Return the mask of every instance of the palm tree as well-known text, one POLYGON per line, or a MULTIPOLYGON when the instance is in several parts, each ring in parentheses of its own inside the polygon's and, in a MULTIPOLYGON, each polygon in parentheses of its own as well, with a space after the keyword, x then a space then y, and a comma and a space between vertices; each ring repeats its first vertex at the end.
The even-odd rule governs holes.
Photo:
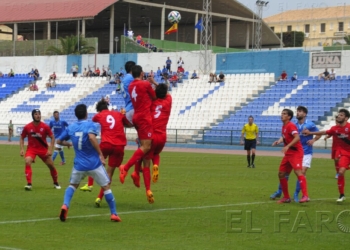
POLYGON ((69 55, 90 54, 95 52, 95 47, 91 46, 89 46, 87 40, 80 36, 79 40, 79 44, 80 50, 78 48, 78 37, 76 36, 70 35, 72 36, 66 36, 65 38, 59 37, 60 42, 61 46, 56 47, 51 45, 48 49, 47 47, 46 53, 53 55, 69 55))
POLYGON ((344 38, 346 42, 348 44, 346 45, 350 45, 350 35, 345 37, 344 38))

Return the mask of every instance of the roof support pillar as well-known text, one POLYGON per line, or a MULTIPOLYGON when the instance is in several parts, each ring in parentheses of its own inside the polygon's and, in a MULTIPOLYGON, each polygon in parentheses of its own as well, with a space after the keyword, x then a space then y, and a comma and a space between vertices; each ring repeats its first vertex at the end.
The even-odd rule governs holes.
POLYGON ((18 24, 16 23, 14 23, 13 31, 13 35, 12 40, 15 41, 17 40, 18 34, 18 24))
POLYGON ((230 36, 230 18, 226 18, 226 48, 229 48, 230 36))
POLYGON ((81 35, 84 39, 85 38, 86 26, 86 24, 85 19, 82 19, 82 30, 81 35))
POLYGON ((246 25, 246 42, 245 49, 248 50, 249 50, 249 46, 250 34, 250 23, 247 22, 246 25))
POLYGON ((110 10, 110 30, 109 47, 109 54, 113 54, 114 42, 114 9, 115 9, 114 5, 115 4, 111 5, 110 10))
MULTIPOLYGON (((197 44, 198 42, 198 30, 199 29, 195 28, 194 39, 194 44, 197 44)), ((196 13, 195 18, 195 25, 197 25, 198 21, 198 13, 196 13)))
POLYGON ((163 9, 162 7, 161 18, 161 40, 164 40, 165 26, 165 3, 163 9))
POLYGON ((47 23, 47 40, 51 40, 51 23, 49 20, 47 23))

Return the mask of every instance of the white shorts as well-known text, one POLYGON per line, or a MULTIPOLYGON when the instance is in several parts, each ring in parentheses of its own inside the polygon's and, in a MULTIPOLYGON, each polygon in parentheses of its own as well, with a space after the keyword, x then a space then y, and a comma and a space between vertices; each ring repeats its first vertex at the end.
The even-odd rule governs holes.
POLYGON ((93 170, 87 171, 80 171, 76 170, 73 166, 73 168, 70 179, 70 183, 73 184, 80 184, 81 180, 87 176, 91 176, 96 182, 98 185, 102 187, 107 185, 110 183, 110 179, 103 165, 101 165, 101 166, 93 170))
POLYGON ((134 113, 134 109, 131 109, 133 110, 129 110, 126 114, 126 117, 128 121, 132 124, 133 124, 132 121, 132 120, 134 113))
POLYGON ((308 155, 304 155, 303 159, 302 166, 307 168, 311 168, 312 154, 306 154, 308 155))
POLYGON ((57 144, 55 144, 55 148, 62 149, 64 148, 64 146, 57 144))

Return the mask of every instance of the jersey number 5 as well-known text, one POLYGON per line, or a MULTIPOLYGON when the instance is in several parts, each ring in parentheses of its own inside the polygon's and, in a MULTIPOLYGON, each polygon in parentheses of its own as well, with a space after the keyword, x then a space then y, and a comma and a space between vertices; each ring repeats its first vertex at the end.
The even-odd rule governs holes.
POLYGON ((132 91, 132 97, 136 103, 137 94, 136 91, 136 86, 135 86, 132 91))
POLYGON ((155 113, 154 118, 158 118, 159 117, 161 113, 162 105, 158 105, 155 110, 155 113))
POLYGON ((114 128, 115 124, 115 118, 114 120, 113 116, 109 115, 106 117, 106 122, 110 124, 109 128, 112 129, 114 128))

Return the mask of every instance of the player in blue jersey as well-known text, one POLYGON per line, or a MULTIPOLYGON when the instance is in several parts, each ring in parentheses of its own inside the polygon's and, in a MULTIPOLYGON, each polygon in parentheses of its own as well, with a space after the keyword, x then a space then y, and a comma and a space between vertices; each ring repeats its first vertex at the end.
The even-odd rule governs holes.
POLYGON ((70 125, 67 130, 60 135, 57 140, 57 144, 68 146, 74 146, 75 154, 74 165, 70 179, 70 184, 65 191, 64 200, 59 217, 62 222, 66 220, 71 200, 82 179, 87 176, 91 176, 104 190, 105 198, 109 206, 111 214, 110 221, 121 222, 121 218, 117 215, 115 198, 110 188, 110 179, 104 167, 105 161, 104 157, 101 151, 96 137, 98 133, 96 125, 92 122, 87 121, 88 114, 86 104, 78 104, 75 109, 75 114, 78 119, 78 121, 70 125), (72 143, 66 141, 71 139, 72 143))
POLYGON ((126 114, 125 114, 128 121, 132 124, 132 119, 134 112, 134 110, 129 93, 128 88, 130 84, 134 79, 131 73, 131 71, 132 67, 136 65, 136 63, 132 61, 127 61, 125 64, 125 70, 127 73, 124 77, 122 81, 121 89, 121 93, 123 96, 125 103, 125 108, 126 114))
MULTIPOLYGON (((319 140, 321 136, 315 136, 314 139, 312 135, 303 135, 302 132, 305 129, 314 132, 320 131, 313 122, 306 119, 308 112, 307 108, 303 106, 297 106, 297 115, 296 117, 298 121, 295 123, 298 129, 301 145, 302 143, 304 155, 302 165, 302 172, 305 177, 308 169, 311 168, 311 164, 313 151, 313 145, 315 141, 319 140)), ((294 201, 299 202, 300 184, 297 179, 296 185, 296 189, 294 195, 294 201)), ((270 196, 271 199, 275 199, 280 197, 282 193, 282 189, 280 184, 278 190, 270 196)), ((285 177, 288 179, 288 176, 285 177)))
MULTIPOLYGON (((60 119, 58 110, 53 112, 54 120, 53 120, 50 121, 49 125, 52 130, 54 134, 55 138, 57 138, 65 131, 68 126, 68 123, 65 121, 60 119)), ((55 147, 55 149, 52 158, 53 162, 57 156, 58 152, 59 153, 61 158, 61 162, 60 165, 64 165, 66 163, 65 160, 63 149, 63 146, 59 145, 56 142, 55 147)))

